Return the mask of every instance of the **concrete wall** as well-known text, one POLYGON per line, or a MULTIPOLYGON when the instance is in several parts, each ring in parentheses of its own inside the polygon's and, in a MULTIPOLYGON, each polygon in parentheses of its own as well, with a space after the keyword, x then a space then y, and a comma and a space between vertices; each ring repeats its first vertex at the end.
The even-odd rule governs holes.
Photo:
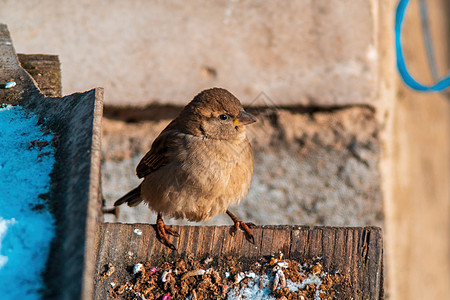
POLYGON ((55 1, 49 0, 31 1, 14 1, 0 0, 0 20, 8 25, 18 53, 42 53, 59 55, 62 65, 63 95, 100 86, 105 87, 105 104, 110 105, 142 105, 154 102, 184 104, 202 89, 213 86, 227 87, 248 105, 262 91, 279 104, 293 104, 316 105, 375 104, 378 75, 377 21, 378 17, 377 0, 335 0, 331 6, 329 0, 239 1, 224 0, 210 1, 148 1, 144 0, 130 1, 117 0, 101 1, 55 1))

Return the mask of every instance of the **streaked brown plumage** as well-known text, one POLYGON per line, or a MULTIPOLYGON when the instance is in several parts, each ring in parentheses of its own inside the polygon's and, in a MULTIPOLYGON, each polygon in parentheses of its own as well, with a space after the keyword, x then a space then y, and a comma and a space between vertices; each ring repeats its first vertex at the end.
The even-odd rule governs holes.
POLYGON ((115 207, 124 203, 134 207, 143 201, 152 209, 158 213, 157 223, 158 233, 168 246, 175 248, 167 239, 166 231, 171 234, 177 234, 162 222, 162 217, 184 218, 193 221, 207 220, 220 213, 228 213, 235 224, 235 229, 242 227, 252 242, 253 237, 246 223, 239 220, 227 210, 229 205, 240 202, 247 194, 251 184, 254 163, 251 147, 247 139, 244 126, 256 121, 253 116, 245 112, 239 100, 225 89, 213 88, 200 92, 160 134, 153 143, 150 150, 142 159, 136 169, 138 178, 145 178, 139 186, 115 202, 115 207))

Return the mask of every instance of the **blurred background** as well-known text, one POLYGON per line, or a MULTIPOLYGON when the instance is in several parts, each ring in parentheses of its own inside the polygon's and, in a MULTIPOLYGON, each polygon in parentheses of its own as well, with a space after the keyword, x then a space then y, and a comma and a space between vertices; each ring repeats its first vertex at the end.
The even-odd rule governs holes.
MULTIPOLYGON (((115 1, 0 1, 0 22, 7 24, 17 52, 57 54, 61 63, 63 95, 98 87, 105 87, 102 151, 102 185, 107 207, 140 182, 135 175, 135 167, 158 134, 192 97, 203 89, 217 86, 226 88, 238 97, 259 120, 251 126, 249 135, 255 154, 255 172, 249 196, 231 210, 241 218, 259 224, 275 224, 357 226, 375 225, 383 228, 385 235, 386 299, 410 299, 418 295, 425 299, 445 299, 450 293, 450 109, 449 89, 442 93, 421 93, 410 89, 400 80, 396 68, 394 37, 394 24, 397 1, 366 0, 356 1, 345 0, 245 1, 115 1)), ((433 82, 426 50, 418 0, 411 0, 406 13, 402 37, 406 62, 411 73, 421 82, 429 84, 433 82)), ((427 0, 426 4, 438 75, 442 77, 450 70, 450 3, 445 0, 427 0)), ((156 217, 144 204, 134 208, 121 207, 120 216, 106 215, 105 221, 154 223, 156 217)), ((231 225, 229 218, 223 214, 212 219, 205 224, 231 225)), ((168 224, 189 224, 181 220, 166 220, 168 224)))

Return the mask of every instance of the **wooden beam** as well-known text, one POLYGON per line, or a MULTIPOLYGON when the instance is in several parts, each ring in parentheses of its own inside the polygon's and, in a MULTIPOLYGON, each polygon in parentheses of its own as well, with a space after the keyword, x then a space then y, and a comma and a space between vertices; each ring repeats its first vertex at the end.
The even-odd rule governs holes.
MULTIPOLYGON (((92 299, 93 287, 92 279, 95 271, 95 245, 97 224, 101 221, 101 212, 102 204, 100 194, 100 158, 101 124, 103 101, 103 89, 99 88, 62 97, 46 97, 42 92, 54 89, 50 95, 59 94, 58 87, 48 83, 52 80, 42 81, 41 91, 37 88, 36 83, 19 63, 6 25, 0 23, 0 83, 14 81, 16 86, 6 89, 0 89, 0 98, 5 104, 18 105, 38 116, 55 135, 54 145, 56 162, 51 177, 51 186, 49 194, 49 204, 56 220, 56 236, 52 242, 46 269, 43 273, 45 287, 42 292, 45 299, 92 299)), ((24 63, 32 70, 41 70, 34 74, 38 78, 60 78, 60 74, 45 74, 50 70, 59 70, 59 64, 55 56, 40 55, 22 56, 30 63, 24 63)))
POLYGON ((43 94, 48 97, 61 97, 62 95, 61 72, 59 59, 57 55, 35 54, 17 54, 17 57, 21 65, 33 78, 36 82, 38 87, 43 94))
POLYGON ((174 251, 165 246, 158 240, 154 226, 147 224, 129 224, 105 223, 98 226, 97 252, 97 272, 95 278, 95 299, 107 299, 111 289, 111 279, 123 284, 133 281, 133 275, 129 270, 137 263, 149 263, 156 266, 164 262, 172 262, 177 259, 189 257, 200 260, 210 257, 216 259, 230 255, 240 260, 242 264, 249 266, 259 258, 277 254, 280 250, 287 259, 294 259, 298 261, 313 260, 319 258, 324 270, 330 273, 338 273, 348 276, 350 285, 342 286, 339 295, 356 299, 384 299, 383 284, 383 263, 382 232, 380 228, 374 227, 350 228, 324 227, 280 226, 262 226, 252 229, 256 244, 249 243, 242 232, 237 232, 234 237, 230 235, 230 226, 171 226, 181 235, 177 238, 169 237, 178 250, 174 251), (109 262, 115 267, 115 271, 110 280, 104 280, 103 273, 109 262))

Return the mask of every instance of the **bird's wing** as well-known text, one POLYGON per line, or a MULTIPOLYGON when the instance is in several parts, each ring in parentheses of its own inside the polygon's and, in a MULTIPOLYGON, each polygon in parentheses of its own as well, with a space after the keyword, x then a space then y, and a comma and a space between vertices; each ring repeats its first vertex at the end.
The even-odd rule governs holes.
POLYGON ((168 164, 169 160, 168 151, 170 146, 174 140, 178 138, 178 132, 173 130, 163 131, 157 138, 153 143, 151 148, 141 160, 138 165, 136 169, 137 177, 142 178, 164 166, 168 164))

